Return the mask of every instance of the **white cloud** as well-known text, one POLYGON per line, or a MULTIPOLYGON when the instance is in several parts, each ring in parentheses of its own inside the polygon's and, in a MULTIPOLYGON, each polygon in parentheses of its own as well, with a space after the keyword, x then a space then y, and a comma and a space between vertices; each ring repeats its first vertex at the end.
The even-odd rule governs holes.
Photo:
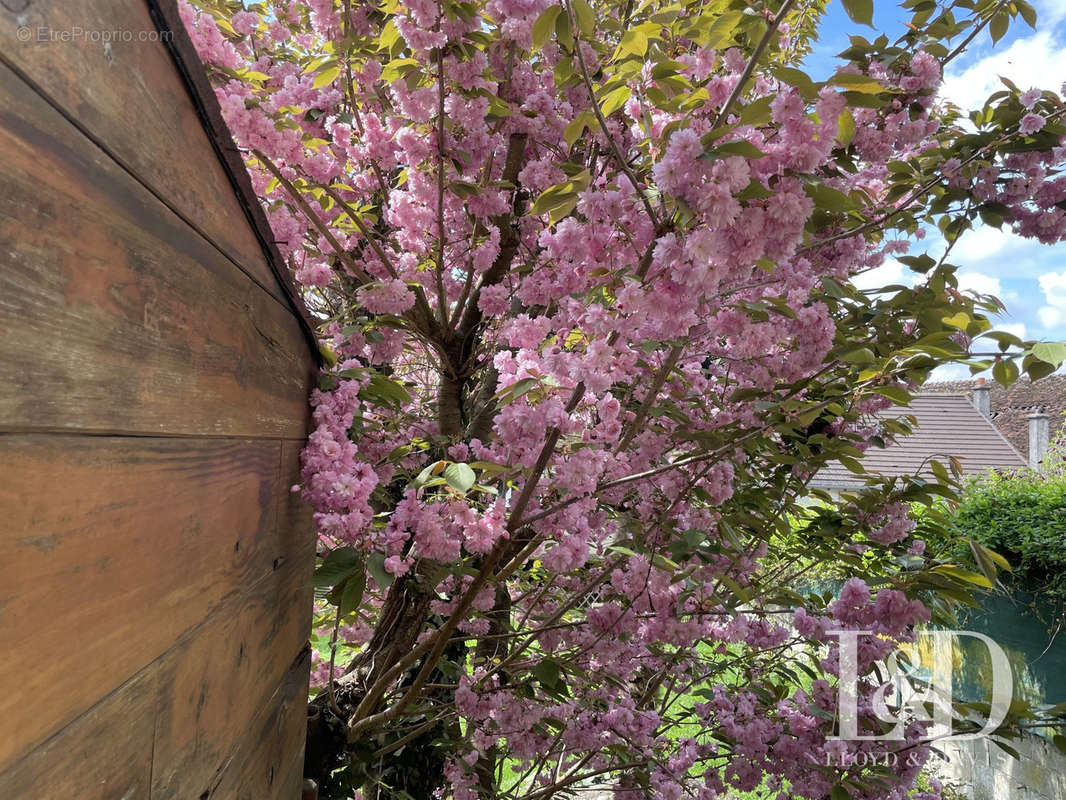
POLYGON ((1040 275, 1038 279, 1045 296, 1047 304, 1054 307, 1059 307, 1066 311, 1066 270, 1059 272, 1050 272, 1040 275))
POLYGON ((993 257, 1009 249, 1013 249, 1026 244, 1025 240, 1006 229, 1001 230, 994 227, 978 224, 977 228, 965 232, 953 248, 949 257, 950 262, 966 265, 976 261, 982 261, 993 257))
POLYGON ((968 366, 957 364, 946 364, 937 367, 930 373, 929 382, 952 381, 971 379, 971 374, 968 366))
POLYGON ((1023 340, 1027 339, 1027 328, 1025 323, 1020 322, 1018 323, 998 323, 994 324, 994 328, 1014 335, 1023 340))
POLYGON ((1052 330, 1057 328, 1062 325, 1066 326, 1066 313, 1059 309, 1048 306, 1044 306, 1037 310, 1037 314, 1042 326, 1046 329, 1052 330))
POLYGON ((1044 15, 1043 21, 1038 23, 1038 32, 1017 39, 1008 47, 961 68, 949 68, 942 87, 941 96, 955 103, 965 110, 972 110, 980 107, 990 94, 1004 88, 998 77, 1006 77, 1024 91, 1032 87, 1057 90, 1066 79, 1066 59, 1062 58, 1063 42, 1055 34, 1054 25, 1057 14, 1044 15))
POLYGON ((1066 270, 1059 272, 1048 272, 1039 276, 1038 280, 1047 304, 1037 310, 1037 315, 1044 328, 1050 331, 1058 338, 1066 336, 1066 305, 1066 270))
POLYGON ((909 285, 913 284, 913 273, 896 259, 888 259, 880 266, 857 275, 852 279, 852 283, 861 290, 874 289, 893 284, 909 285))
POLYGON ((1001 298, 1002 292, 1002 287, 999 279, 979 272, 959 271, 957 276, 960 289, 973 291, 982 294, 990 294, 1001 298))
POLYGON ((1037 0, 1034 5, 1038 13, 1037 27, 1042 28, 1048 26, 1053 26, 1066 19, 1066 4, 1059 0, 1037 0))

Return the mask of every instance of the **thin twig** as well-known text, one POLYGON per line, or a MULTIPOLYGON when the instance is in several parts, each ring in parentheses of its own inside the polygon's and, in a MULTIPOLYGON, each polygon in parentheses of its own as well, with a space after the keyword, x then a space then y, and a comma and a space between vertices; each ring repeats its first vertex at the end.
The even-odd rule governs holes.
POLYGON ((759 59, 783 20, 794 4, 796 0, 785 0, 777 14, 769 24, 767 29, 755 48, 731 93, 717 115, 712 129, 721 126, 727 119, 732 107, 739 98, 755 70, 759 59))
POLYGON ((996 6, 981 23, 974 27, 970 34, 947 56, 941 62, 941 68, 946 67, 948 63, 961 54, 972 41, 991 21, 1011 0, 1001 0, 996 6))

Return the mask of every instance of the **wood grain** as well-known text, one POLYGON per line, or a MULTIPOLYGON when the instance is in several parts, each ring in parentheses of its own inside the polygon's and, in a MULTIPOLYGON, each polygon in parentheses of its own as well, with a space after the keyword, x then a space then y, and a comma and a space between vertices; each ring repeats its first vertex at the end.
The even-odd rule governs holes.
POLYGON ((4 67, 0 66, 0 331, 0 430, 80 430, 96 432, 302 438, 305 433, 312 362, 302 330, 291 310, 270 297, 102 153, 4 67))
POLYGON ((287 301, 240 206, 189 97, 188 91, 155 27, 144 0, 34 0, 30 3, 0 3, 0 58, 24 73, 55 105, 72 118, 144 183, 213 241, 265 289, 283 302, 287 301), (19 29, 29 30, 28 42, 21 39, 19 29), (26 7, 17 13, 12 8, 26 7))
MULTIPOLYGON (((306 645, 309 622, 302 610, 309 608, 310 592, 293 585, 293 570, 289 569, 282 580, 259 585, 242 599, 241 607, 221 612, 168 660, 166 671, 167 696, 158 712, 152 786, 152 800, 179 800, 209 796, 232 797, 227 793, 217 795, 216 784, 235 758, 238 749, 265 749, 259 766, 267 776, 272 766, 277 773, 281 756, 302 754, 302 736, 295 742, 285 733, 288 724, 304 730, 304 711, 293 709, 291 703, 274 695, 306 645), (264 715, 277 714, 278 732, 262 731, 264 715), (278 753, 273 749, 285 739, 291 745, 290 752, 278 753)), ((307 702, 306 668, 303 670, 302 699, 307 702)))
MULTIPOLYGON (((188 797, 237 797, 229 792, 219 794, 216 786, 240 747, 258 754, 244 753, 258 778, 247 777, 251 785, 267 785, 273 768, 275 778, 283 771, 283 759, 298 758, 301 775, 308 665, 297 660, 306 644, 311 621, 311 591, 305 586, 313 568, 313 541, 306 507, 291 493, 279 492, 275 498, 278 538, 292 543, 290 559, 243 591, 238 605, 230 604, 218 610, 168 662, 166 682, 170 689, 157 724, 152 800, 181 800, 188 797), (299 708, 294 708, 292 696, 275 697, 280 685, 295 680, 299 683, 299 708), (271 713, 275 718, 268 724, 264 721, 271 713)), ((286 443, 279 486, 287 486, 286 480, 295 480, 297 448, 286 443)), ((258 798, 287 796, 264 791, 258 798)), ((287 797, 297 797, 295 788, 287 797)))
POLYGON ((301 303, 293 296, 261 211, 185 34, 171 49, 157 39, 150 6, 162 25, 177 25, 172 0, 35 0, 0 4, 0 638, 0 796, 3 800, 266 799, 297 797, 301 786, 311 595, 305 584, 315 561, 309 511, 288 488, 299 480, 299 451, 309 423, 307 398, 316 364, 301 303))
POLYGON ((269 606, 268 632, 285 631, 289 639, 277 642, 286 665, 295 655, 292 642, 306 635, 309 597, 294 606, 291 587, 304 582, 313 562, 310 531, 278 525, 279 510, 293 502, 279 471, 281 442, 24 435, 0 436, 0 507, 6 510, 0 529, 0 639, 8 656, 0 660, 0 686, 19 688, 0 694, 0 768, 86 710, 236 597, 226 614, 243 605, 269 606))
POLYGON ((231 759, 208 795, 212 800, 263 800, 267 798, 294 800, 300 796, 302 782, 303 750, 306 727, 307 687, 311 655, 306 651, 286 673, 280 685, 242 736, 233 742, 234 750, 231 759))
MULTIPOLYGON (((153 731, 161 686, 158 671, 149 670, 124 685, 54 737, 0 773, 0 796, 6 800, 146 800, 150 795, 153 731)), ((66 688, 77 687, 77 676, 73 674, 66 688)), ((27 705, 33 705, 29 695, 23 698, 27 705)))

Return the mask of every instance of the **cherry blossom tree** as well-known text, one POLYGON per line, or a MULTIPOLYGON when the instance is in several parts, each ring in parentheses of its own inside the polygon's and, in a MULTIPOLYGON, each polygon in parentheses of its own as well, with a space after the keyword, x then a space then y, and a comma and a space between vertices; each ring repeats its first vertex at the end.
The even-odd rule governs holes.
MULTIPOLYGON (((715 798, 737 789, 779 798, 903 798, 930 754, 922 720, 909 722, 904 740, 835 740, 839 630, 874 630, 859 648, 861 730, 879 733, 872 665, 995 574, 997 558, 977 547, 975 573, 926 554, 908 509, 952 494, 958 467, 948 460, 908 479, 878 479, 827 504, 809 504, 812 476, 832 462, 863 475, 862 453, 908 431, 907 421, 873 416, 892 404, 903 405, 937 365, 960 362, 1009 384, 1022 370, 1037 378, 1061 364, 1066 348, 990 330, 998 300, 959 292, 950 247, 974 224, 998 225, 1051 244, 1066 237, 1063 103, 1056 93, 1007 84, 980 109, 958 109, 936 97, 944 68, 978 37, 1001 38, 1012 22, 1036 24, 1026 0, 905 0, 910 23, 900 39, 854 37, 829 80, 816 81, 801 69, 823 18, 826 0, 386 0, 378 5, 341 0, 198 1, 181 10, 290 268, 319 322, 325 361, 299 488, 312 507, 323 559, 312 581, 319 591, 319 693, 311 705, 307 762, 325 797, 549 798, 596 785, 625 798, 715 798), (916 284, 860 291, 853 280, 893 256, 916 273, 916 284), (805 577, 830 570, 844 581, 837 594, 819 593, 805 577), (928 231, 947 246, 923 246, 928 231)), ((873 0, 844 0, 854 22, 871 24, 873 0)))

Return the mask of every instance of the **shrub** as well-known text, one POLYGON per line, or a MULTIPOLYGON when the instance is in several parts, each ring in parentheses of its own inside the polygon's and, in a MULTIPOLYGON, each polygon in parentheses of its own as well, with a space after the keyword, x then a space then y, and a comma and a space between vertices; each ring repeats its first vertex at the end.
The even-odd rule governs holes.
POLYGON ((1063 439, 1061 435, 1046 460, 1047 470, 1043 473, 1027 471, 1004 475, 991 473, 965 487, 955 514, 955 531, 962 537, 971 538, 1007 558, 1013 570, 1011 582, 1014 587, 1039 594, 1061 611, 1066 604, 1066 463, 1063 458, 1063 439))

